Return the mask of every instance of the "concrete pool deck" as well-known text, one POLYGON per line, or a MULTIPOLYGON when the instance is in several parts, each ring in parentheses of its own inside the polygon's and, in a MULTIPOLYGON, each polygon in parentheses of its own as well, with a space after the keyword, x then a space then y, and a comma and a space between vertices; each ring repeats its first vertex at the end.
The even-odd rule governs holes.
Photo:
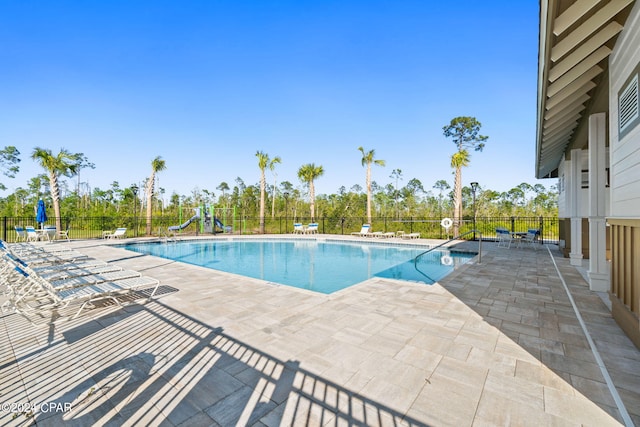
MULTIPOLYGON (((512 425, 640 425, 640 353, 614 321, 601 296, 589 290, 581 274, 551 245, 552 258, 546 248, 499 248, 493 243, 484 243, 482 263, 469 263, 433 286, 376 278, 327 296, 127 251, 102 240, 54 243, 72 247, 84 253, 161 280, 159 295, 152 302, 121 307, 104 303, 82 313, 77 319, 34 327, 21 315, 4 313, 0 318, 0 425, 167 425, 204 426, 353 425, 451 426, 512 425), (39 406, 34 414, 12 413, 19 402, 39 406), (564 288, 564 279, 588 332, 586 336, 564 288), (596 354, 590 348, 589 339, 596 344, 596 354)), ((476 249, 477 243, 469 242, 461 246, 476 249)))

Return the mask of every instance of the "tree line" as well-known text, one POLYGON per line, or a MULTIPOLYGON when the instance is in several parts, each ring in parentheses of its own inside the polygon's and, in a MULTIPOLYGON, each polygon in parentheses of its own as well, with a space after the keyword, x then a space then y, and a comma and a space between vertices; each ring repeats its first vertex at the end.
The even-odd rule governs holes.
MULTIPOLYGON (((336 193, 315 195, 314 181, 325 173, 322 165, 304 164, 298 170, 299 186, 287 181, 277 182, 276 167, 283 161, 279 155, 273 157, 262 151, 256 151, 257 164, 260 174, 259 182, 249 185, 239 176, 234 183, 221 182, 213 189, 194 188, 190 194, 172 194, 166 197, 164 188, 156 186, 156 176, 169 166, 159 155, 151 161, 148 176, 141 185, 122 185, 116 180, 107 188, 90 188, 80 180, 81 169, 96 168, 83 153, 72 153, 62 148, 56 155, 49 149, 35 147, 30 157, 44 169, 44 173, 31 178, 25 188, 19 187, 12 194, 0 199, 0 215, 10 217, 23 217, 34 216, 38 200, 43 199, 53 212, 57 227, 61 230, 60 218, 136 215, 146 218, 146 233, 151 234, 151 222, 154 215, 178 216, 181 208, 204 205, 235 209, 243 217, 260 218, 260 231, 265 232, 265 218, 320 218, 360 217, 370 223, 375 216, 395 219, 452 217, 460 220, 471 217, 538 216, 557 217, 557 189, 554 184, 548 188, 540 184, 521 183, 506 192, 499 192, 475 184, 466 186, 462 184, 462 168, 468 166, 470 161, 469 148, 481 151, 488 137, 479 135, 481 124, 474 117, 457 117, 443 128, 444 135, 451 138, 457 148, 451 157, 451 167, 455 170, 453 184, 443 178, 430 185, 415 178, 405 179, 401 169, 392 170, 387 183, 380 184, 372 178, 372 166, 385 167, 385 161, 377 158, 373 149, 357 148, 361 155, 361 165, 365 171, 365 189, 357 184, 340 187, 336 193), (271 171, 273 180, 268 183, 267 170, 271 171)), ((19 169, 20 153, 15 146, 6 146, 0 153, 0 170, 7 178, 13 178, 19 169)), ((0 182, 0 189, 7 188, 0 182)))

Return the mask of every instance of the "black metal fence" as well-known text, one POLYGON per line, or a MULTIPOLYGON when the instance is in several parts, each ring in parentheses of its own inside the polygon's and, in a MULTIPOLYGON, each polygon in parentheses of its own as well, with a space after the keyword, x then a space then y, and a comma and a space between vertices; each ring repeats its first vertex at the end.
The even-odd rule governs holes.
MULTIPOLYGON (((558 243, 559 223, 558 217, 478 217, 474 220, 466 217, 459 225, 459 234, 475 229, 479 230, 486 239, 496 239, 495 228, 505 228, 514 232, 522 232, 531 229, 539 229, 542 243, 558 243)), ((119 227, 127 227, 127 237, 146 236, 146 219, 139 217, 108 217, 62 217, 62 229, 69 229, 69 236, 73 239, 84 239, 101 238, 104 231, 113 231, 119 227)), ((311 217, 266 217, 265 222, 265 234, 284 234, 293 232, 294 222, 305 224, 315 222, 319 224, 319 233, 325 234, 348 235, 353 232, 358 232, 367 220, 363 217, 330 217, 316 218, 312 221, 311 217)), ((384 217, 372 218, 371 231, 418 233, 424 238, 443 239, 452 237, 453 228, 445 229, 442 225, 443 218, 410 217, 399 219, 384 217)), ((236 216, 237 217, 219 218, 224 224, 225 232, 236 234, 260 234, 260 218, 236 216)), ((38 228, 39 224, 35 224, 35 217, 2 217, 0 225, 0 235, 3 240, 10 242, 17 242, 16 226, 22 227, 31 225, 38 228)), ((151 234, 156 236, 165 234, 168 226, 183 224, 186 219, 173 216, 157 216, 152 219, 151 234)), ((201 221, 192 223, 178 232, 185 234, 203 234, 212 229, 217 232, 224 232, 219 227, 207 226, 201 221)), ((55 224, 55 218, 49 218, 47 225, 55 224)))

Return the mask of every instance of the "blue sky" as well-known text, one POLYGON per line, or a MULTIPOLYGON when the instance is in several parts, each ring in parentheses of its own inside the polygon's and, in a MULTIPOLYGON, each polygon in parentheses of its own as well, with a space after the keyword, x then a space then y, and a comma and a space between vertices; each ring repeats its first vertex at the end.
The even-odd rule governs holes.
POLYGON ((255 153, 260 150, 283 159, 276 169, 278 182, 286 180, 300 186, 296 171, 306 162, 324 166, 325 174, 315 182, 319 194, 366 183, 358 146, 376 150, 376 158, 386 160, 386 167, 373 167, 373 179, 382 185, 392 182, 391 171, 401 169, 405 182, 417 177, 428 191, 438 179, 454 184, 449 161, 456 147, 441 131, 456 116, 475 116, 482 124, 482 134, 489 136, 484 152, 472 153, 471 166, 463 170, 463 185, 475 180, 483 187, 503 192, 523 182, 552 186, 555 180, 536 181, 534 174, 538 17, 538 1, 434 2, 421 0, 369 1, 270 1, 41 1, 1 0, 0 9, 0 147, 15 145, 22 153, 21 171, 16 179, 0 178, 10 190, 27 186, 28 179, 43 171, 29 158, 35 146, 84 153, 97 168, 83 171, 80 179, 105 190, 116 180, 122 187, 141 182, 149 175, 152 159, 162 155, 168 169, 159 174, 159 185, 167 191, 188 194, 195 188, 213 191, 223 180, 233 187, 238 176, 248 185, 258 183, 260 174, 255 153))

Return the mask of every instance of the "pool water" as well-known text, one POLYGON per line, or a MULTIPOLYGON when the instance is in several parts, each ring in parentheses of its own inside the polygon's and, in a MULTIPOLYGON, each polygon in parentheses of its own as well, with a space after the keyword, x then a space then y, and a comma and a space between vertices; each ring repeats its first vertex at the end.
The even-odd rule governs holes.
POLYGON ((435 250, 419 258, 416 266, 413 261, 415 256, 425 251, 425 247, 398 245, 314 240, 310 239, 239 239, 222 241, 213 240, 161 243, 128 244, 123 247, 129 250, 222 271, 327 294, 349 287, 373 277, 387 278, 433 284, 472 258, 475 254, 435 250))

